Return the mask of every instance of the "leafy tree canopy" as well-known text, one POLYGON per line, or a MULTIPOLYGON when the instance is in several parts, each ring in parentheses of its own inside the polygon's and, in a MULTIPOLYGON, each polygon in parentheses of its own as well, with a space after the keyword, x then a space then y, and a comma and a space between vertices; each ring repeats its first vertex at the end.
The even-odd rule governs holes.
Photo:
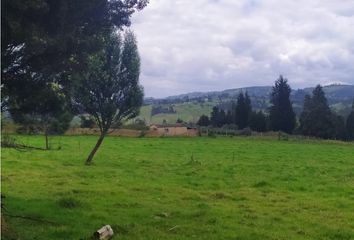
POLYGON ((101 135, 95 147, 87 159, 86 163, 90 164, 95 153, 99 147, 112 124, 116 126, 121 124, 125 120, 133 118, 137 115, 143 102, 143 88, 139 85, 140 63, 140 59, 138 53, 136 40, 134 34, 130 31, 126 31, 123 38, 120 34, 113 33, 107 36, 103 39, 105 48, 90 57, 88 63, 88 71, 76 76, 79 80, 74 82, 76 82, 74 98, 75 104, 80 110, 90 114, 94 117, 101 132, 101 135))
POLYGON ((137 10, 144 8, 148 1, 144 0, 40 0, 33 1, 12 0, 2 0, 1 5, 1 42, 2 46, 1 53, 1 76, 3 85, 2 98, 3 105, 11 98, 24 98, 32 96, 22 95, 28 92, 23 91, 22 81, 29 81, 28 85, 35 84, 31 76, 41 74, 41 81, 59 83, 64 89, 73 82, 70 73, 77 71, 85 71, 87 65, 86 60, 88 56, 102 48, 101 36, 109 33, 115 29, 130 25, 130 16, 137 10))

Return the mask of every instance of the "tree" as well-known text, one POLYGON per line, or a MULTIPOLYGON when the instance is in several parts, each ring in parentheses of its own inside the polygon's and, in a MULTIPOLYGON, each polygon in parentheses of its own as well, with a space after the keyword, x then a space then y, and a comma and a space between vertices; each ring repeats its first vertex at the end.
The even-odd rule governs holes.
POLYGON ((324 91, 320 85, 317 85, 313 91, 311 96, 307 95, 305 96, 303 110, 300 116, 300 129, 303 135, 312 136, 323 138, 334 138, 338 135, 342 134, 337 132, 342 128, 340 123, 342 120, 332 114, 327 102, 324 91), (337 125, 337 130, 335 129, 337 125))
POLYGON ((222 109, 219 111, 218 124, 218 125, 216 126, 221 127, 226 124, 226 114, 224 109, 222 109))
POLYGON ((181 124, 185 122, 181 119, 179 117, 176 121, 176 123, 177 123, 181 124))
POLYGON ((231 121, 230 120, 230 124, 232 124, 236 125, 236 107, 237 103, 233 101, 231 101, 231 107, 230 105, 231 113, 229 117, 231 121))
POLYGON ((208 116, 204 115, 200 116, 200 117, 197 123, 198 126, 208 126, 210 125, 210 121, 208 116))
POLYGON ((272 104, 270 108, 269 113, 270 126, 273 131, 282 131, 288 133, 292 133, 295 127, 296 122, 295 115, 292 107, 292 103, 290 101, 290 97, 291 89, 287 82, 287 80, 280 75, 279 79, 275 81, 275 86, 273 87, 270 100, 272 104))
POLYGON ((231 110, 228 110, 226 113, 225 125, 226 124, 230 124, 228 125, 233 124, 234 124, 234 115, 231 110))
POLYGON ((65 111, 57 117, 53 119, 49 128, 49 134, 63 134, 69 129, 70 125, 71 122, 73 118, 73 114, 69 111, 65 111))
POLYGON ((210 121, 213 127, 214 125, 214 127, 218 126, 219 118, 219 111, 218 107, 214 106, 211 113, 210 121))
POLYGON ((33 1, 11 0, 3 0, 1 3, 1 16, 2 34, 1 38, 2 46, 2 69, 7 69, 10 67, 24 67, 29 65, 41 72, 44 68, 61 69, 62 64, 70 63, 72 59, 82 54, 82 50, 95 50, 96 37, 110 32, 115 28, 119 28, 130 25, 130 17, 136 10, 140 10, 145 7, 148 2, 147 0, 92 0, 82 1, 60 0, 41 0, 33 1), (18 58, 12 58, 22 52, 21 66, 18 65, 18 58))
POLYGON ((42 75, 40 81, 47 83, 57 83, 62 87, 64 93, 68 95, 73 78, 69 76, 74 72, 84 71, 87 66, 86 60, 88 56, 98 51, 103 47, 100 40, 102 36, 122 27, 130 25, 130 16, 136 11, 145 7, 147 0, 89 0, 83 1, 61 0, 39 0, 33 1, 11 0, 2 0, 1 5, 1 55, 2 103, 2 109, 6 108, 8 102, 13 98, 29 98, 35 96, 29 91, 23 91, 23 81, 27 81, 26 87, 35 88, 37 83, 31 76, 36 75, 42 75))
POLYGON ((304 98, 303 109, 299 120, 300 124, 299 128, 302 134, 307 135, 311 135, 312 121, 311 117, 312 105, 312 100, 310 95, 306 94, 304 98))
POLYGON ((236 105, 235 110, 235 115, 236 125, 238 125, 239 129, 243 129, 247 127, 249 124, 249 118, 252 111, 251 105, 251 101, 246 91, 245 95, 241 92, 238 96, 236 105))
MULTIPOLYGON (((46 149, 49 149, 48 135, 51 133, 62 133, 68 129, 72 116, 69 112, 68 104, 64 95, 59 85, 52 83, 47 83, 40 81, 41 75, 37 76, 29 76, 33 79, 39 78, 36 84, 31 84, 31 88, 24 87, 22 91, 29 91, 34 96, 26 98, 12 98, 9 102, 9 111, 14 121, 21 124, 26 128, 39 128, 44 133, 46 149)), ((23 81, 25 87, 28 81, 23 81)))
POLYGON ((354 101, 353 99, 352 109, 350 113, 347 118, 346 123, 346 129, 348 137, 350 140, 354 140, 354 101))
POLYGON ((332 138, 337 139, 345 140, 347 137, 345 121, 343 117, 334 113, 332 113, 331 116, 331 120, 333 125, 332 138))
POLYGON ((215 127, 222 127, 225 123, 226 125, 227 117, 225 111, 223 109, 219 109, 216 105, 212 110, 210 120, 211 125, 215 127))
POLYGON ((78 107, 85 112, 91 114, 95 119, 100 130, 100 137, 86 160, 87 165, 91 164, 94 156, 104 139, 112 124, 117 125, 121 124, 124 120, 131 119, 137 115, 143 102, 143 90, 139 83, 140 63, 135 36, 131 31, 126 31, 123 38, 120 34, 113 33, 107 36, 103 39, 105 48, 90 57, 88 63, 88 71, 79 76, 80 82, 75 88, 74 100, 78 107))
POLYGON ((258 132, 265 132, 266 130, 267 121, 266 123, 266 117, 262 111, 257 111, 259 112, 252 112, 250 116, 250 124, 249 124, 251 129, 258 132))

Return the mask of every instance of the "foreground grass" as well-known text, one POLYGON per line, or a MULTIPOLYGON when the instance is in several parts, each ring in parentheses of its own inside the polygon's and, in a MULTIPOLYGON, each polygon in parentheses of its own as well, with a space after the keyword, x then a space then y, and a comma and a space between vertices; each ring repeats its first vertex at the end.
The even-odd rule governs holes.
MULTIPOLYGON (((84 160, 98 138, 93 136, 67 136, 52 139, 52 144, 61 145, 61 149, 48 151, 34 150, 24 152, 11 149, 2 149, 2 193, 6 196, 5 205, 8 213, 51 221, 55 224, 10 217, 5 218, 21 239, 86 239, 97 229, 105 224, 111 224, 119 239, 354 239, 354 144, 308 141, 280 141, 269 139, 243 138, 125 138, 107 137, 97 155, 93 166, 84 166, 84 160)), ((43 137, 17 137, 23 142, 38 146, 43 145, 43 137)))

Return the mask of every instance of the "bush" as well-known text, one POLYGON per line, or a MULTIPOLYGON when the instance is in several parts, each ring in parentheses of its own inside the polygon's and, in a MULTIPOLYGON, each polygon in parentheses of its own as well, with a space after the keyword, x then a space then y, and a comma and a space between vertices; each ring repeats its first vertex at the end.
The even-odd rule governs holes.
POLYGON ((236 131, 235 135, 238 136, 251 136, 252 134, 252 132, 250 128, 248 127, 246 128, 245 128, 241 130, 236 131))
POLYGON ((71 120, 73 119, 73 115, 71 113, 67 112, 66 112, 56 119, 54 119, 51 123, 49 127, 49 133, 52 134, 62 134, 66 132, 69 129, 71 120))
POLYGON ((235 124, 226 124, 222 126, 222 129, 231 130, 238 130, 238 126, 235 124))
POLYGON ((278 140, 288 141, 289 139, 289 135, 287 133, 280 131, 278 133, 278 140))
POLYGON ((15 138, 8 135, 3 135, 1 141, 1 147, 6 148, 6 147, 9 148, 15 148, 17 145, 16 140, 15 138))
POLYGON ((146 136, 146 131, 145 130, 141 130, 138 137, 140 137, 141 138, 146 136))
POLYGON ((125 129, 129 129, 136 130, 145 131, 149 130, 149 128, 146 124, 145 120, 137 119, 133 122, 135 123, 129 124, 124 126, 125 129))
POLYGON ((216 137, 215 133, 211 130, 209 130, 208 133, 208 137, 212 137, 215 138, 216 137))
POLYGON ((40 127, 33 125, 24 125, 26 126, 22 126, 16 129, 16 133, 21 134, 40 134, 41 132, 41 131, 40 127))
POLYGON ((80 127, 83 128, 94 128, 95 124, 96 124, 94 119, 91 117, 80 116, 81 122, 80 127))

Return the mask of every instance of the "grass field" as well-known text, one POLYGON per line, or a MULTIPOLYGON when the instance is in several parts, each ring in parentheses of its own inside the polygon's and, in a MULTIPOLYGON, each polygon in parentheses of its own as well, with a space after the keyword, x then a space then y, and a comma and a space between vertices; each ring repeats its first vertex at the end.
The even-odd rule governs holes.
MULTIPOLYGON (((42 222, 6 216, 6 222, 21 239, 87 239, 95 230, 106 224, 112 225, 118 239, 292 239, 354 239, 354 144, 337 142, 315 141, 281 141, 265 138, 131 138, 107 137, 97 155, 93 166, 84 166, 84 160, 97 138, 93 136, 68 136, 51 138, 53 144, 62 146, 60 150, 43 151, 39 150, 23 151, 2 148, 2 192, 7 214, 24 216, 52 222, 42 222)), ((16 136, 24 143, 43 147, 43 136, 16 136)))
POLYGON ((192 102, 185 102, 187 103, 171 104, 173 105, 167 104, 162 106, 170 107, 168 106, 173 106, 176 113, 168 114, 158 114, 151 116, 152 105, 146 105, 141 108, 140 114, 137 118, 145 120, 147 124, 161 124, 165 120, 166 122, 171 124, 176 123, 177 119, 181 119, 186 122, 197 122, 200 116, 204 114, 209 116, 212 109, 218 103, 214 102, 208 102, 203 104, 192 102))

